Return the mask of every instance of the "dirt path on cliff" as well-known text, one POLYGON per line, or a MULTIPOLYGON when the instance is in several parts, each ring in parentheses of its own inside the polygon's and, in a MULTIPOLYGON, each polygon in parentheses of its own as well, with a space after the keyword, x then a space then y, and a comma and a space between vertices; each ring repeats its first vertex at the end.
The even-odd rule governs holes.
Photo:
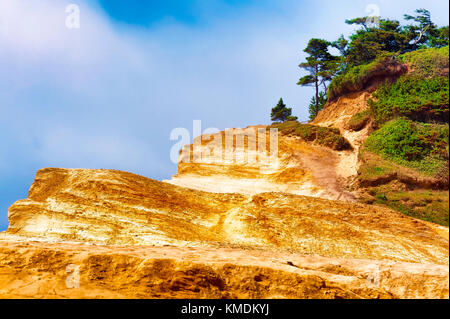
POLYGON ((303 170, 307 171, 309 175, 313 178, 313 184, 324 192, 320 197, 333 200, 351 201, 355 201, 355 196, 350 192, 345 189, 346 181, 346 177, 356 174, 355 167, 347 166, 346 162, 350 162, 348 159, 352 157, 355 152, 349 151, 338 152, 324 147, 313 145, 310 146, 311 150, 306 153, 304 148, 296 150, 297 146, 303 143, 301 140, 294 139, 288 147, 292 153, 290 161, 300 163, 303 170), (342 174, 344 169, 346 174, 342 174))
MULTIPOLYGON (((347 128, 347 124, 353 115, 368 109, 367 101, 371 94, 367 92, 359 92, 344 96, 333 102, 320 112, 316 118, 311 124, 326 127, 331 127, 338 128, 341 134, 352 145, 352 150, 340 151, 342 152, 331 151, 337 158, 337 162, 330 173, 335 182, 333 183, 330 176, 330 186, 332 190, 336 190, 345 194, 344 199, 355 201, 355 196, 349 192, 342 191, 343 185, 350 186, 354 181, 357 175, 360 163, 358 157, 359 151, 369 134, 370 125, 366 125, 366 127, 359 131, 352 131, 347 128)), ((327 182, 326 178, 320 180, 327 182)))
POLYGON ((316 184, 330 194, 327 199, 348 201, 352 202, 356 202, 356 195, 348 190, 355 180, 359 169, 359 161, 358 154, 363 142, 368 134, 368 127, 358 132, 352 132, 340 127, 341 133, 349 142, 352 146, 352 150, 336 151, 326 148, 318 147, 318 153, 308 154, 298 154, 299 159, 314 178, 316 184))
POLYGON ((345 181, 338 175, 339 169, 338 171, 339 165, 342 160, 341 156, 330 153, 331 156, 326 158, 321 158, 318 156, 309 156, 302 158, 303 162, 310 168, 311 172, 315 179, 318 185, 322 187, 332 194, 335 200, 355 201, 355 197, 352 193, 345 190, 345 181))

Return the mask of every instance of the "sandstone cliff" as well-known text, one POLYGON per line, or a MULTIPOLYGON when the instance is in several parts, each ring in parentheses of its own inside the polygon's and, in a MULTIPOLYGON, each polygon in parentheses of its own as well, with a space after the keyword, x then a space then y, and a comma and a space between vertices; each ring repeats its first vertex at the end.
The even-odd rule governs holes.
POLYGON ((448 228, 413 219, 388 209, 371 206, 283 193, 263 193, 254 195, 210 193, 176 186, 120 171, 46 169, 39 171, 26 200, 18 201, 9 210, 10 228, 0 235, 0 296, 5 297, 169 297, 332 298, 437 298, 448 297, 448 228), (67 264, 79 265, 82 283, 80 289, 66 289, 64 281, 67 264), (376 285, 370 284, 375 275, 376 285))
POLYGON ((243 129, 236 129, 209 135, 198 137, 190 147, 185 147, 180 155, 177 174, 170 180, 165 182, 180 186, 200 190, 219 193, 239 193, 248 195, 266 192, 280 192, 315 197, 353 201, 355 196, 345 188, 347 177, 356 175, 356 166, 348 166, 348 157, 354 157, 355 151, 335 151, 331 149, 305 142, 294 136, 277 136, 276 155, 271 154, 269 128, 264 126, 254 126, 243 129), (194 161, 191 155, 194 149, 200 154, 198 160, 194 161), (222 152, 215 152, 211 150, 217 146, 218 139, 222 152), (225 134, 231 134, 232 141, 227 144, 225 134), (267 133, 261 134, 260 129, 267 133), (267 147, 258 147, 267 144, 267 147))

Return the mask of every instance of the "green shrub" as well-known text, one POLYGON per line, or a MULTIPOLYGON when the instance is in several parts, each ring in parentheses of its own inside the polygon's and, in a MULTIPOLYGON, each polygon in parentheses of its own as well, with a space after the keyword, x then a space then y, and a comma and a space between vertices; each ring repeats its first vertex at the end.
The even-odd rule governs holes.
POLYGON ((448 164, 448 151, 449 129, 449 125, 426 124, 414 122, 404 118, 388 121, 378 130, 372 133, 367 139, 364 145, 366 149, 396 163, 417 169, 420 171, 435 175, 448 164))
POLYGON ((347 124, 347 128, 354 131, 359 131, 365 127, 369 121, 371 117, 371 113, 370 110, 364 110, 364 111, 354 114, 348 122, 347 124))
POLYGON ((329 85, 328 96, 328 100, 333 100, 344 94, 352 92, 361 91, 373 78, 386 77, 394 77, 402 74, 406 72, 407 68, 398 61, 390 54, 384 54, 371 63, 356 66, 349 69, 339 75, 334 77, 329 85))
MULTIPOLYGON (((449 65, 449 46, 439 48, 432 48, 417 50, 403 54, 395 58, 392 53, 380 55, 377 59, 370 63, 350 68, 337 76, 335 76, 330 84, 328 92, 328 99, 333 100, 344 94, 363 90, 365 86, 373 80, 383 78, 392 79, 408 72, 404 77, 416 77, 422 79, 427 79, 433 77, 438 77, 447 78, 449 65)), ((448 80, 447 82, 447 98, 448 96, 448 80)))
POLYGON ((449 106, 449 79, 446 77, 435 77, 427 79, 419 76, 403 76, 394 83, 387 82, 379 87, 377 91, 373 94, 374 99, 369 99, 368 103, 377 123, 379 124, 398 116, 406 116, 412 119, 422 121, 433 121, 448 122, 449 106))
POLYGON ((323 127, 307 124, 302 124, 296 121, 288 121, 286 122, 273 124, 272 127, 277 128, 282 134, 289 135, 294 135, 299 137, 305 141, 314 142, 318 144, 338 151, 347 149, 351 149, 351 145, 344 137, 340 135, 339 129, 335 128, 331 128, 323 127))
POLYGON ((386 178, 398 172, 399 165, 385 159, 381 156, 368 151, 366 147, 363 147, 360 151, 359 156, 361 160, 361 164, 358 170, 358 178, 361 183, 366 184, 373 180, 381 178, 386 178))
POLYGON ((376 197, 376 199, 384 201, 388 200, 387 199, 386 195, 381 193, 382 194, 377 194, 376 197))
POLYGON ((429 190, 400 190, 390 185, 382 185, 384 186, 370 188, 369 192, 374 198, 376 203, 398 211, 406 215, 423 220, 439 224, 448 227, 449 223, 449 197, 447 191, 429 190))
POLYGON ((449 60, 449 46, 439 48, 435 48, 423 49, 410 52, 404 54, 399 56, 399 60, 403 63, 408 64, 410 71, 412 75, 424 77, 426 78, 440 76, 448 76, 449 60))

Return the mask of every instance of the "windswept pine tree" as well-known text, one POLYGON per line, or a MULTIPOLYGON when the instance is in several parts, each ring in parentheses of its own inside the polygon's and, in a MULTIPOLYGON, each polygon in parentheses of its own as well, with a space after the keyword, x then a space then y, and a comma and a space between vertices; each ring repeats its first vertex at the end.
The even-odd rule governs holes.
POLYGON ((315 89, 315 98, 314 96, 315 105, 310 113, 311 116, 316 115, 319 111, 320 105, 319 105, 321 89, 322 87, 324 91, 323 96, 326 96, 328 88, 327 84, 337 72, 340 64, 340 59, 337 57, 330 54, 327 48, 333 44, 323 39, 311 39, 304 51, 309 54, 305 61, 298 66, 304 69, 310 73, 300 79, 297 84, 303 86, 313 86, 315 89))

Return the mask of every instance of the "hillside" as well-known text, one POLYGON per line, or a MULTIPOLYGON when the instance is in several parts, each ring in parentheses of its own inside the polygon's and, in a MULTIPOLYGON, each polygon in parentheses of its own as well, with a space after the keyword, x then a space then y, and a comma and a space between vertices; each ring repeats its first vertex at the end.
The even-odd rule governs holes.
MULTIPOLYGON (((179 1, 104 1, 0 0, 0 209, 0 299, 125 299, 111 303, 129 314, 139 305, 147 307, 149 317, 176 318, 300 318, 309 305, 316 314, 336 316, 346 303, 355 311, 353 302, 301 301, 297 299, 450 299, 449 210, 449 3, 442 1, 365 2, 345 1, 179 1)), ((374 309, 364 305, 365 313, 383 312, 383 304, 400 302, 374 302, 374 309)), ((81 309, 75 301, 62 301, 64 309, 81 309)), ((23 311, 40 301, 24 301, 23 311)))
MULTIPOLYGON (((27 198, 16 202, 9 209, 9 229, 0 234, 0 298, 388 298, 449 298, 448 171, 448 101, 442 93, 448 92, 448 48, 417 51, 388 60, 388 68, 375 66, 376 77, 364 71, 362 85, 348 85, 344 74, 332 88, 334 95, 311 123, 304 124, 294 121, 236 129, 199 137, 180 152, 177 174, 170 180, 161 182, 127 172, 108 170, 46 168, 38 171, 27 198), (67 287, 68 266, 80 270, 80 288, 67 287), (428 59, 433 59, 433 70, 426 67, 428 59), (277 129, 277 136, 271 135, 271 129, 277 129), (422 100, 421 93, 432 98, 422 100)), ((350 79, 360 79, 356 70, 350 79)))
POLYGON ((339 128, 343 136, 349 140, 358 151, 358 168, 357 185, 360 202, 373 203, 390 207, 407 215, 448 226, 449 207, 448 184, 448 111, 449 107, 448 96, 449 46, 438 49, 425 49, 403 54, 394 59, 378 60, 366 66, 358 68, 333 80, 331 87, 330 100, 314 121, 316 125, 339 128), (337 92, 347 92, 339 96, 337 92), (384 77, 379 76, 383 69, 384 77))

